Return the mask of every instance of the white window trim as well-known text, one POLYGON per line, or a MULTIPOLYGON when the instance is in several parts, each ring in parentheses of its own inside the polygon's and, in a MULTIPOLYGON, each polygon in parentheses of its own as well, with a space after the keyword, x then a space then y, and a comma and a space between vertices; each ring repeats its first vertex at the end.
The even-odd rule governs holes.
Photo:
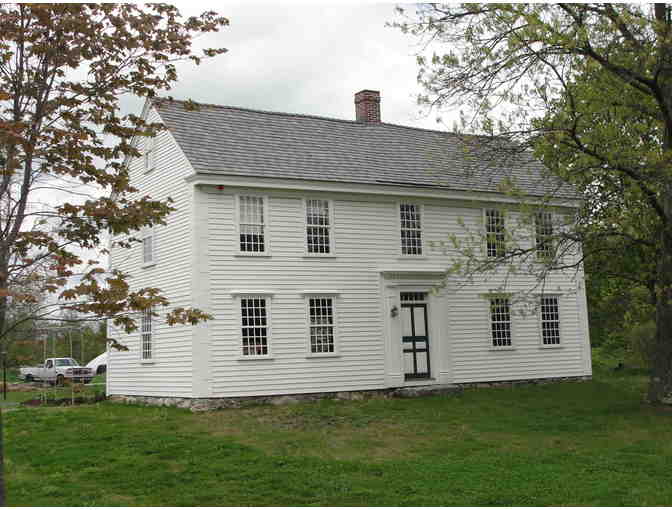
POLYGON ((486 259, 496 259, 497 257, 488 255, 488 228, 487 211, 492 210, 497 210, 502 214, 504 231, 504 242, 503 240, 504 251, 506 254, 506 231, 508 218, 505 210, 500 207, 493 206, 489 206, 482 209, 482 215, 484 238, 484 242, 483 246, 484 252, 486 259))
POLYGON ((326 291, 327 292, 302 292, 304 299, 305 327, 306 341, 306 358, 336 358, 341 356, 340 348, 339 319, 338 309, 339 307, 339 293, 326 291), (309 308, 310 302, 310 298, 321 298, 319 297, 332 298, 333 333, 334 339, 334 352, 322 353, 314 353, 311 351, 310 326, 310 312, 309 308))
POLYGON ((332 199, 321 198, 318 196, 309 196, 302 199, 303 206, 304 232, 303 230, 304 242, 304 257, 315 258, 332 258, 336 257, 334 230, 334 203, 332 199), (329 212, 329 238, 330 244, 329 246, 330 252, 325 254, 323 253, 309 253, 308 248, 307 231, 308 227, 307 216, 307 204, 308 200, 322 200, 328 202, 329 212))
POLYGON ((272 299, 273 293, 267 292, 258 292, 236 293, 231 292, 234 299, 234 303, 237 308, 237 321, 239 350, 238 361, 270 360, 274 359, 272 347, 272 299), (267 354, 261 355, 243 355, 242 321, 241 298, 263 298, 266 302, 266 324, 267 354))
POLYGON ((145 174, 150 173, 156 168, 156 137, 154 136, 146 140, 145 148, 143 158, 143 166, 145 174))
POLYGON ((156 232, 154 226, 141 229, 140 236, 142 241, 141 244, 141 267, 146 268, 151 267, 156 265, 156 232), (145 261, 144 254, 145 256, 144 244, 144 240, 149 237, 153 238, 152 239, 151 260, 145 261))
POLYGON ((485 315, 485 324, 487 324, 487 332, 488 350, 493 351, 511 351, 516 350, 516 344, 517 330, 516 326, 517 322, 515 319, 514 308, 511 300, 512 296, 508 293, 488 293, 480 295, 484 299, 486 312, 485 315), (490 300, 497 297, 509 298, 510 327, 511 341, 511 346, 497 346, 493 345, 492 328, 492 322, 490 304, 490 300))
POLYGON ((540 293, 536 294, 538 302, 537 304, 539 307, 537 315, 537 323, 539 343, 539 347, 542 349, 559 349, 564 348, 562 318, 562 294, 556 293, 540 293), (541 297, 556 297, 558 305, 558 316, 559 344, 544 344, 543 341, 542 315, 541 310, 541 297))
POLYGON ((400 201, 396 202, 397 231, 398 241, 398 253, 400 258, 407 259, 426 259, 427 257, 425 235, 425 205, 417 201, 410 201, 400 201), (414 205, 418 207, 418 211, 420 215, 420 220, 421 226, 420 230, 421 240, 420 247, 421 245, 421 254, 404 254, 402 246, 401 235, 402 226, 401 223, 401 205, 414 205))
MULTIPOLYGON (((153 316, 150 317, 150 328, 149 335, 150 333, 151 357, 149 358, 144 358, 144 342, 143 335, 145 334, 142 329, 142 323, 144 316, 145 312, 143 310, 140 320, 140 326, 139 330, 140 334, 140 343, 139 356, 141 364, 154 364, 156 359, 156 347, 155 338, 156 330, 155 317, 153 316)), ((153 312, 153 308, 151 311, 153 312)))
POLYGON ((233 253, 237 256, 252 257, 267 257, 271 255, 270 236, 269 200, 268 195, 250 192, 251 193, 239 193, 235 195, 235 237, 236 249, 233 253), (265 250, 262 252, 253 252, 241 251, 240 246, 240 201, 241 197, 249 197, 247 196, 260 198, 263 200, 264 230, 264 246, 265 250))

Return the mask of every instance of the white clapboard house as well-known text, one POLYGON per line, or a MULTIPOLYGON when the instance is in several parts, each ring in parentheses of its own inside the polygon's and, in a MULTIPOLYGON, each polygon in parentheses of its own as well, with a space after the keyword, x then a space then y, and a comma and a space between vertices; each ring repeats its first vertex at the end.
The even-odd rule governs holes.
MULTIPOLYGON (((545 185, 536 163, 530 160, 493 176, 475 171, 459 138, 453 134, 380 122, 380 94, 366 89, 355 95, 356 121, 203 104, 194 109, 191 103, 164 99, 147 101, 143 115, 168 127, 152 140, 138 141, 143 157, 129 161, 132 185, 157 199, 172 197, 176 208, 165 225, 141 232, 143 243, 132 250, 112 250, 110 266, 130 273, 133 287, 150 285, 161 288, 173 306, 195 306, 214 315, 214 320, 195 326, 169 326, 157 318, 144 317, 138 332, 128 335, 111 330, 110 334, 130 350, 110 354, 107 389, 109 395, 192 398, 196 399, 322 393, 481 382, 583 377, 592 374, 583 275, 559 273, 550 276, 538 315, 517 316, 515 302, 491 289, 498 286, 492 280, 434 290, 443 280, 451 257, 432 244, 468 227, 496 229, 511 216, 500 211, 514 200, 497 189, 503 178, 513 179, 529 195, 542 194, 545 185)), ((570 195, 556 203, 555 215, 575 206, 570 195)), ((520 275, 511 280, 513 288, 528 286, 533 278, 520 275)))

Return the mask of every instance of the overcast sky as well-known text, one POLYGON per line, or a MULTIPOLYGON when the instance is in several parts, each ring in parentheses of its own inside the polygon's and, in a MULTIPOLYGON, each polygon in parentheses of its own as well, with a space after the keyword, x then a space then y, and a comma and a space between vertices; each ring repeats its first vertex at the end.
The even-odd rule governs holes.
MULTIPOLYGON (((417 93, 422 92, 417 84, 416 54, 419 49, 417 40, 385 24, 399 19, 393 3, 353 3, 331 4, 319 0, 311 4, 289 3, 262 4, 257 2, 235 3, 176 2, 183 15, 196 15, 206 10, 213 10, 230 19, 230 26, 217 33, 203 36, 197 40, 197 48, 225 47, 229 52, 204 61, 199 67, 188 61, 178 65, 179 80, 168 94, 178 99, 275 111, 317 115, 345 119, 354 119, 354 93, 363 89, 372 89, 381 91, 381 116, 383 122, 435 129, 445 129, 444 125, 436 125, 436 114, 422 111, 416 102, 417 93)), ((139 113, 143 103, 141 99, 126 97, 121 101, 124 112, 139 113)), ((440 112, 448 127, 457 117, 456 112, 440 112)), ((82 254, 87 258, 98 258, 92 250, 82 254)), ((59 194, 51 194, 51 201, 63 201, 59 194)))
MULTIPOLYGON (((197 41, 200 47, 226 47, 229 52, 206 61, 200 67, 187 62, 179 66, 180 79, 170 94, 177 99, 191 98, 195 101, 276 111, 309 114, 348 119, 354 119, 354 93, 362 89, 372 89, 381 91, 381 115, 384 122, 438 129, 434 116, 421 115, 415 99, 420 90, 416 82, 417 68, 415 60, 418 40, 384 24, 398 19, 393 3, 332 5, 322 2, 315 5, 281 3, 273 4, 246 3, 218 4, 177 2, 184 15, 195 15, 209 8, 230 19, 230 26, 215 34, 208 34, 197 41)), ((125 106, 138 111, 141 106, 138 101, 127 100, 125 106)), ((453 116, 443 111, 445 121, 453 116)))

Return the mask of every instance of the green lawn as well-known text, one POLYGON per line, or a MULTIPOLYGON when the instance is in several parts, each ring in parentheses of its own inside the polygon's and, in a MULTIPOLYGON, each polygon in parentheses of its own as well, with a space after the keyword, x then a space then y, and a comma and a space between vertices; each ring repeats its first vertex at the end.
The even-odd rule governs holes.
POLYGON ((199 414, 177 409, 143 407, 109 403, 71 408, 18 410, 5 413, 7 498, 9 505, 141 505, 164 506, 199 505, 477 505, 672 505, 672 413, 641 404, 645 378, 637 375, 601 375, 591 382, 472 390, 453 396, 347 402, 326 401, 277 407, 261 406, 199 414))

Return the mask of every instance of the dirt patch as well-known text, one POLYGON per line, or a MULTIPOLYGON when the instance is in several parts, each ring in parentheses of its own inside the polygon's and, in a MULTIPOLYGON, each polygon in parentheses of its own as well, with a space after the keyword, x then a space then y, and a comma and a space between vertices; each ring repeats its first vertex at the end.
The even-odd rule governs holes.
POLYGON ((90 398, 78 397, 74 399, 70 398, 50 399, 46 400, 36 399, 31 399, 20 403, 24 406, 32 407, 43 406, 65 406, 74 405, 90 404, 102 401, 106 399, 106 395, 102 394, 90 398))
MULTIPOLYGON (((40 387, 36 383, 7 383, 7 392, 25 392, 32 391, 40 387)), ((0 392, 2 389, 2 384, 0 384, 0 392)))

